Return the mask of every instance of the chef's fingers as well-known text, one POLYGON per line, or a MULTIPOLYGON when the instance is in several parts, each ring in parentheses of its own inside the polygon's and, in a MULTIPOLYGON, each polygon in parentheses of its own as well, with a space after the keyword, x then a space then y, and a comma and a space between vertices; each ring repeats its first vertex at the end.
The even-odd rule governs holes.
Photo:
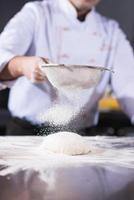
POLYGON ((31 79, 31 82, 34 83, 42 82, 46 82, 47 78, 46 80, 46 77, 39 76, 35 75, 33 75, 31 79))
POLYGON ((42 70, 42 69, 38 67, 34 69, 33 72, 33 73, 37 74, 41 76, 44 76, 45 75, 42 70))
POLYGON ((45 74, 41 73, 38 69, 34 69, 34 70, 31 76, 31 81, 35 83, 36 82, 44 82, 48 81, 48 80, 45 74))

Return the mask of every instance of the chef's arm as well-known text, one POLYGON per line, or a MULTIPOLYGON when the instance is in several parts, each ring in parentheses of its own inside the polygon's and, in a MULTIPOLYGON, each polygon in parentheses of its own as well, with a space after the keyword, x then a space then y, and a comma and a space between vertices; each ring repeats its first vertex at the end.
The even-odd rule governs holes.
POLYGON ((33 4, 30 2, 25 5, 8 23, 1 34, 0 35, 0 89, 2 89, 6 87, 11 87, 13 81, 9 81, 5 82, 7 80, 13 80, 23 75, 30 79, 31 79, 31 75, 30 71, 35 70, 37 66, 38 61, 38 57, 27 57, 23 56, 26 55, 28 51, 32 44, 33 38, 35 32, 36 22, 35 8, 33 8, 33 4))
POLYGON ((112 74, 112 76, 111 81, 113 90, 117 98, 118 99, 123 110, 130 118, 133 124, 134 122, 134 53, 132 48, 130 44, 126 38, 124 34, 121 30, 119 30, 118 39, 118 43, 114 61, 114 69, 115 73, 112 74))
MULTIPOLYGON (((45 62, 45 59, 38 57, 35 56, 31 57, 21 56, 17 56, 10 60, 6 66, 5 67, 0 74, 0 80, 2 81, 6 81, 13 80, 21 76, 25 76, 26 77, 30 80, 34 82, 37 82, 44 81, 45 78, 41 71, 40 67, 39 67, 41 63, 45 62)), ((47 60, 46 61, 47 63, 47 60)))

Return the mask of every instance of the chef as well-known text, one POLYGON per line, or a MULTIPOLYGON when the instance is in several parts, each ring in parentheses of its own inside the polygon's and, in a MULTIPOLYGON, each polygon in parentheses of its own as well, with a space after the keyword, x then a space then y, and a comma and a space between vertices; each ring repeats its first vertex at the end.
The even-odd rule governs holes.
POLYGON ((111 68, 116 73, 104 73, 98 85, 91 91, 87 89, 82 91, 76 95, 83 106, 83 112, 79 112, 74 120, 70 122, 71 129, 79 130, 90 127, 97 124, 98 120, 98 111, 97 106, 99 101, 109 83, 124 111, 130 118, 133 124, 134 122, 134 56, 132 48, 123 32, 116 21, 108 19, 102 16, 95 10, 95 6, 99 3, 99 0, 45 0, 26 3, 22 9, 11 19, 0 36, 0 88, 11 87, 10 91, 8 107, 12 116, 12 119, 7 128, 7 135, 35 135, 44 131, 44 133, 51 132, 52 128, 45 118, 41 119, 41 114, 46 113, 52 108, 55 101, 60 105, 69 106, 70 102, 67 98, 53 87, 46 76, 45 77, 40 68, 40 63, 44 62, 49 63, 50 61, 54 63, 75 64, 85 64, 95 66, 105 66, 111 68))

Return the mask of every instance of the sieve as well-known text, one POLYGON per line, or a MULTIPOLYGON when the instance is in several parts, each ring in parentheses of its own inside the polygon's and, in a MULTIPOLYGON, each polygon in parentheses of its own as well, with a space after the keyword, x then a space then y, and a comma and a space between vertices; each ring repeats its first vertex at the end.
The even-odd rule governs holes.
POLYGON ((111 73, 112 72, 113 74, 113 70, 112 69, 100 66, 81 65, 69 64, 60 64, 46 63, 42 63, 40 66, 40 68, 44 74, 45 75, 46 75, 50 83, 56 88, 60 90, 67 90, 71 91, 75 90, 88 89, 93 87, 97 85, 99 82, 102 76, 106 71, 111 73))

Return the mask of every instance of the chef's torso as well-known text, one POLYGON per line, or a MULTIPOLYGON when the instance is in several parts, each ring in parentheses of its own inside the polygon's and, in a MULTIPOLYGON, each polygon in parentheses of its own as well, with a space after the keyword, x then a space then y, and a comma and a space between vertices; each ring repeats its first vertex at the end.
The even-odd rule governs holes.
MULTIPOLYGON (((86 65, 111 67, 112 60, 114 55, 115 46, 114 31, 114 22, 109 23, 106 19, 102 17, 93 9, 87 16, 84 22, 78 21, 75 10, 67 0, 55 0, 55 2, 51 1, 47 1, 30 3, 28 5, 33 11, 35 15, 34 30, 34 34, 26 55, 33 55, 46 57, 56 63, 73 64, 86 64, 86 65)), ((39 117, 53 107, 55 102, 59 105, 70 105, 75 110, 75 103, 82 105, 86 105, 88 109, 84 109, 84 113, 78 117, 80 122, 75 126, 89 126, 95 123, 97 108, 97 104, 98 100, 103 93, 106 86, 109 80, 110 74, 109 72, 103 74, 102 80, 100 82, 97 86, 91 89, 86 89, 75 93, 73 97, 70 99, 60 92, 56 90, 48 83, 39 84, 38 86, 33 84, 24 77, 19 78, 15 83, 10 92, 9 107, 11 114, 20 118, 25 118, 35 124, 39 124, 46 122, 44 117, 43 120, 39 117)), ((27 19, 27 27, 30 23, 30 19, 27 19)), ((26 5, 21 12, 26 12, 25 9, 26 5)))

